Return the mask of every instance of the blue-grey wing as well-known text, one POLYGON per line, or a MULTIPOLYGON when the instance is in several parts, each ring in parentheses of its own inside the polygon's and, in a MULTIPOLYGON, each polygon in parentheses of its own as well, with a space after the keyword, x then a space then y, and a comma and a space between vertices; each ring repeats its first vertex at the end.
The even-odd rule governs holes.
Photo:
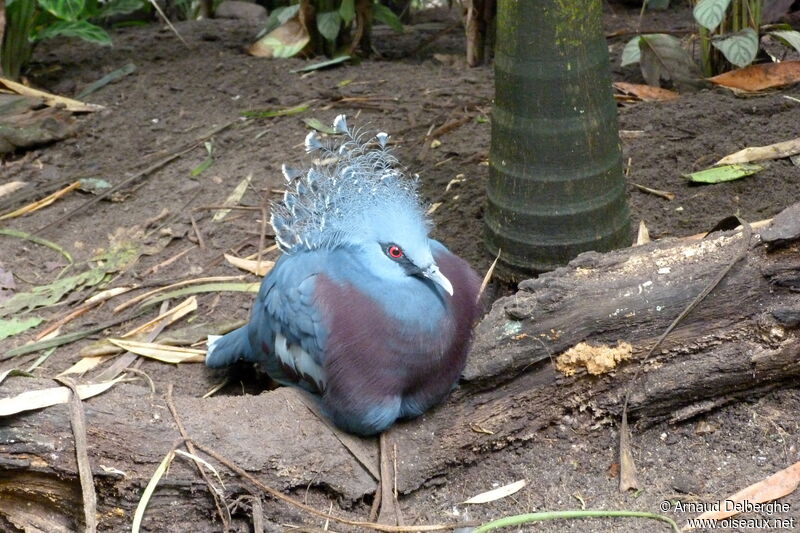
POLYGON ((327 334, 315 291, 320 262, 314 253, 282 256, 262 285, 250 320, 248 336, 256 358, 263 368, 273 379, 284 384, 300 386, 312 392, 321 393, 325 387, 325 378, 323 370, 325 345, 327 334))

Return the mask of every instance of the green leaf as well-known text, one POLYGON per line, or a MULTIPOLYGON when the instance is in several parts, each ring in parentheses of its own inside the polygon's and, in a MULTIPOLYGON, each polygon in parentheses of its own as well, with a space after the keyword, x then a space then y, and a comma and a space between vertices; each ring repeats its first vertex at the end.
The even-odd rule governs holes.
POLYGON ((329 41, 335 41, 339 33, 341 22, 341 17, 337 11, 329 11, 327 12, 318 13, 316 17, 317 27, 322 36, 329 41))
POLYGON ((0 304, 0 317, 10 315, 25 309, 29 310, 54 304, 67 294, 78 288, 95 285, 102 281, 106 274, 105 270, 99 268, 57 280, 47 285, 34 287, 30 292, 21 292, 0 304))
POLYGON ((289 108, 276 109, 248 110, 240 112, 241 115, 250 118, 268 118, 298 114, 306 111, 310 108, 308 105, 303 104, 301 105, 289 108))
POLYGON ((248 283, 221 282, 198 285, 184 288, 157 295, 150 298, 139 304, 139 308, 146 308, 168 299, 181 297, 194 294, 213 292, 242 292, 257 293, 259 290, 260 282, 248 283))
POLYGON ((260 38, 286 22, 292 18, 298 13, 300 6, 299 4, 275 8, 270 14, 265 25, 265 26, 257 36, 257 38, 260 38))
POLYGON ((641 36, 639 44, 641 53, 640 61, 642 73, 648 85, 660 86, 660 79, 672 80, 676 86, 696 84, 701 76, 690 55, 682 48, 680 39, 666 34, 649 34, 641 36))
POLYGON ((265 49, 272 49, 272 57, 277 58, 287 58, 295 56, 303 50, 310 40, 307 36, 300 39, 295 42, 286 43, 275 37, 270 36, 261 38, 259 44, 265 49))
POLYGON ((21 319, 15 318, 8 320, 0 320, 0 340, 10 337, 40 324, 44 319, 37 317, 31 317, 26 319, 21 319))
POLYGON ((768 34, 774 36, 780 40, 785 44, 794 48, 800 53, 800 32, 793 30, 780 30, 776 31, 773 31, 768 34))
MULTIPOLYGON (((342 55, 329 60, 324 61, 305 66, 301 68, 290 71, 294 73, 308 72, 321 69, 340 64, 347 61, 351 59, 351 56, 347 55, 342 55)), ((339 85, 340 87, 343 85, 339 85)))
POLYGON ((317 131, 323 133, 330 135, 334 135, 337 133, 331 126, 327 126, 318 119, 314 118, 307 118, 302 120, 308 127, 317 131))
POLYGON ((85 0, 38 0, 39 5, 45 10, 49 12, 57 18, 68 21, 77 21, 79 17, 82 13, 85 7, 85 0))
POLYGON ((211 142, 207 141, 204 144, 208 154, 205 160, 198 165, 198 166, 191 170, 190 174, 194 177, 197 176, 210 167, 213 163, 213 159, 212 155, 213 147, 211 142))
POLYGON ((669 0, 645 0, 647 10, 664 10, 668 9, 669 5, 669 0))
POLYGON ((50 248, 63 255, 69 263, 73 263, 73 258, 65 249, 56 243, 35 235, 24 232, 23 231, 10 228, 0 228, 0 235, 4 235, 27 240, 50 248))
POLYGON ((690 181, 698 183, 719 183, 734 180, 751 175, 763 169, 761 166, 752 164, 735 164, 731 165, 725 165, 683 175, 682 176, 690 181))
POLYGON ((373 17, 377 20, 387 25, 395 31, 401 33, 405 32, 401 22, 391 9, 380 3, 375 3, 373 6, 373 17))
POLYGON ((102 179, 96 178, 83 178, 79 180, 80 184, 79 188, 81 191, 86 192, 93 194, 99 194, 112 187, 112 185, 107 181, 102 179))
POLYGON ((341 18, 345 24, 349 24, 355 17, 355 13, 354 0, 342 0, 339 9, 339 14, 341 18))
POLYGON ((641 58, 640 41, 642 36, 637 36, 628 41, 623 49, 621 57, 621 65, 622 67, 639 62, 641 58))
POLYGON ((136 70, 135 64, 131 62, 120 68, 104 76, 98 80, 88 85, 77 95, 77 99, 83 99, 89 95, 110 83, 132 73, 136 70))
POLYGON ((84 20, 79 21, 60 21, 47 27, 36 36, 35 40, 40 41, 60 35, 70 37, 78 37, 86 41, 101 45, 111 45, 111 39, 104 29, 84 20))
POLYGON ((99 12, 98 17, 103 18, 107 18, 113 16, 131 13, 145 6, 147 3, 140 0, 111 0, 103 5, 99 12))
POLYGON ((747 28, 720 40, 713 40, 712 45, 721 51, 727 60, 736 66, 741 68, 747 66, 755 59, 758 49, 758 36, 755 30, 747 28))
POLYGON ((712 31, 718 26, 723 19, 731 0, 700 0, 695 6, 693 13, 694 17, 698 24, 712 31))

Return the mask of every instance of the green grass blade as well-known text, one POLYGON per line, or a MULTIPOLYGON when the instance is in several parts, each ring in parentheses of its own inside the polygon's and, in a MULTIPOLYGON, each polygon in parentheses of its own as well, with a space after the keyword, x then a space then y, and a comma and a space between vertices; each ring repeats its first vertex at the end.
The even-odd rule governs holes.
POLYGON ((174 450, 170 450, 156 469, 152 477, 145 488, 134 514, 132 525, 131 529, 132 533, 138 533, 140 529, 141 523, 148 503, 158 483, 164 474, 174 458, 175 454, 174 450))
POLYGON ((260 286, 260 282, 254 282, 252 283, 215 283, 205 284, 188 287, 157 295, 141 303, 140 308, 144 309, 165 300, 194 294, 212 292, 242 292, 257 293, 260 286))
POLYGON ((486 523, 475 529, 472 533, 484 533, 495 529, 519 525, 534 522, 568 519, 601 518, 643 518, 661 521, 669 524, 674 533, 681 533, 678 525, 669 517, 653 513, 633 511, 575 510, 563 511, 541 512, 506 517, 486 523))
POLYGON ((32 242, 48 247, 56 251, 65 257, 69 263, 73 263, 73 258, 65 249, 56 243, 48 240, 22 231, 9 228, 0 228, 0 235, 4 235, 31 241, 32 242))
POLYGON ((240 112, 242 116, 250 118, 270 118, 284 116, 288 116, 305 112, 310 108, 305 103, 297 106, 289 108, 253 110, 248 110, 240 112))

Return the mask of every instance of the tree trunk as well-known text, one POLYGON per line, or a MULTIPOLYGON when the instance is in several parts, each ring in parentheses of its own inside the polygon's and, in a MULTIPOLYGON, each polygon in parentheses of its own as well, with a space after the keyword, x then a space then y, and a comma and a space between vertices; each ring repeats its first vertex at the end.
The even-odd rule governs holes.
MULTIPOLYGON (((413 491, 456 466, 473 463, 511 443, 529 440, 537 431, 570 415, 593 424, 591 417, 618 416, 626 387, 632 385, 631 418, 641 424, 684 419, 732 401, 796 383, 800 368, 800 207, 799 203, 778 216, 760 235, 745 243, 741 232, 717 233, 705 239, 668 240, 604 254, 585 253, 565 267, 520 284, 518 294, 498 300, 476 329, 475 343, 461 386, 447 402, 419 419, 398 425, 391 433, 399 451, 397 487, 402 494, 413 491), (671 322, 746 245, 748 255, 736 263, 720 284, 676 327, 645 367, 638 381, 630 384, 643 356, 671 322)), ((375 442, 338 435, 310 411, 295 391, 283 388, 256 396, 199 398, 177 397, 175 403, 191 439, 221 453, 268 484, 282 491, 305 491, 308 485, 322 486, 346 504, 375 491, 375 442), (347 440, 359 459, 341 444, 347 440)), ((0 530, 16 531, 28 524, 46 532, 76 529, 83 515, 68 410, 62 405, 4 418, 0 423, 0 530)), ((100 530, 115 531, 127 528, 144 487, 179 435, 163 399, 134 384, 118 384, 105 394, 86 401, 89 453, 98 493, 100 530)), ((162 531, 179 522, 187 532, 213 529, 214 504, 192 466, 177 458, 151 498, 144 526, 162 531)), ((204 457, 216 465, 226 484, 228 501, 255 488, 238 479, 210 457, 204 457)), ((267 498, 264 514, 297 523, 305 517, 286 505, 267 498)), ((54 384, 41 380, 10 378, 2 385, 4 396, 54 384)))
POLYGON ((486 12, 486 5, 493 0, 466 0, 464 3, 464 18, 466 41, 466 61, 468 66, 473 67, 483 64, 485 57, 488 22, 484 16, 486 12))
POLYGON ((497 273, 502 277, 518 280, 529 276, 531 272, 548 271, 563 265, 580 253, 591 250, 602 251, 630 244, 629 218, 619 143, 616 106, 612 94, 607 44, 602 31, 600 1, 566 2, 551 0, 532 2, 501 0, 498 7, 495 59, 495 105, 493 109, 489 180, 487 186, 486 243, 492 256, 500 255, 497 273))

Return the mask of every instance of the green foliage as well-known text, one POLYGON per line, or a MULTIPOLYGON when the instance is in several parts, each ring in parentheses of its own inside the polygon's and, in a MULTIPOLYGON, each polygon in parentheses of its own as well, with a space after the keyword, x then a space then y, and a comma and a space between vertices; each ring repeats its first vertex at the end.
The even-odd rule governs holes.
POLYGON ((395 31, 401 33, 403 32, 403 27, 401 22, 395 14, 386 6, 378 2, 373 5, 373 17, 377 20, 384 23, 395 31))
POLYGON ((57 18, 67 21, 76 21, 81 14, 85 9, 86 5, 85 0, 38 0, 39 6, 53 15, 57 18))
POLYGON ((342 21, 342 19, 337 9, 337 11, 318 12, 316 16, 317 28, 320 34, 328 41, 335 41, 339 34, 342 21))
POLYGON ((730 4, 731 0, 701 0, 697 2, 693 11, 693 15, 697 23, 709 30, 714 31, 722 21, 730 4))
MULTIPOLYGON (((352 31, 357 24, 364 24, 365 28, 360 37, 364 39, 373 20, 384 23, 397 32, 403 32, 403 25, 395 13, 378 0, 374 0, 369 6, 369 12, 365 14, 367 20, 360 21, 356 9, 355 0, 311 0, 311 6, 315 15, 314 28, 308 28, 309 33, 316 33, 318 37, 312 37, 311 41, 317 53, 324 53, 331 57, 346 54, 358 44, 351 41, 356 32, 352 31)), ((291 0, 291 4, 273 8, 263 30, 258 35, 259 39, 299 14, 299 0, 291 0)), ((265 42, 271 49, 278 45, 279 53, 274 57, 290 57, 299 53, 305 46, 299 48, 269 42, 265 42)))
POLYGON ((294 17, 298 13, 300 6, 299 4, 289 5, 276 8, 271 12, 264 27, 257 37, 257 39, 265 35, 294 17))
POLYGON ((716 167, 688 174, 682 176, 692 182, 710 184, 736 180, 753 174, 764 169, 761 166, 752 164, 730 164, 716 167))
POLYGON ((354 0, 342 0, 339 9, 339 14, 342 20, 346 24, 350 24, 355 17, 355 9, 354 0))
MULTIPOLYGON (((733 66, 741 68, 751 64, 756 58, 759 47, 759 35, 763 0, 697 0, 692 14, 698 25, 700 49, 700 62, 703 75, 711 76, 729 69, 733 66)), ((659 62, 666 65, 666 71, 674 70, 685 71, 687 58, 691 61, 690 57, 676 38, 667 44, 665 36, 661 36, 661 43, 666 56, 659 58, 659 62)), ((622 66, 640 62, 644 75, 646 70, 645 59, 642 52, 646 43, 645 38, 649 40, 655 35, 638 35, 627 43, 622 54, 622 66)), ((787 28, 775 30, 773 25, 773 30, 767 33, 777 40, 800 51, 800 32, 787 28)))
POLYGON ((0 64, 3 74, 12 79, 17 79, 23 66, 29 61, 33 46, 29 35, 33 32, 37 10, 36 0, 9 0, 6 4, 6 26, 3 41, 0 45, 0 64))
POLYGON ((785 45, 791 47, 800 52, 800 32, 793 30, 790 29, 786 30, 778 30, 769 32, 769 35, 775 37, 785 45))
POLYGON ((668 9, 669 5, 669 0, 644 0, 643 4, 643 8, 650 10, 664 10, 668 9))
POLYGON ((111 45, 111 40, 106 31, 95 22, 113 16, 132 12, 146 5, 145 0, 111 0, 100 3, 96 0, 7 0, 6 5, 6 32, 0 47, 0 63, 4 75, 13 79, 18 78, 24 66, 30 58, 34 45, 39 42, 57 36, 75 37, 100 45, 111 45))
POLYGON ((727 60, 734 65, 741 68, 747 66, 755 59, 758 49, 758 35, 756 31, 751 28, 745 28, 722 39, 716 40, 712 40, 712 45, 719 50, 720 50, 727 60))
POLYGON ((85 20, 60 20, 44 28, 37 36, 37 40, 43 40, 60 35, 70 37, 77 37, 89 42, 101 45, 110 45, 111 41, 109 36, 102 28, 91 23, 85 20))

